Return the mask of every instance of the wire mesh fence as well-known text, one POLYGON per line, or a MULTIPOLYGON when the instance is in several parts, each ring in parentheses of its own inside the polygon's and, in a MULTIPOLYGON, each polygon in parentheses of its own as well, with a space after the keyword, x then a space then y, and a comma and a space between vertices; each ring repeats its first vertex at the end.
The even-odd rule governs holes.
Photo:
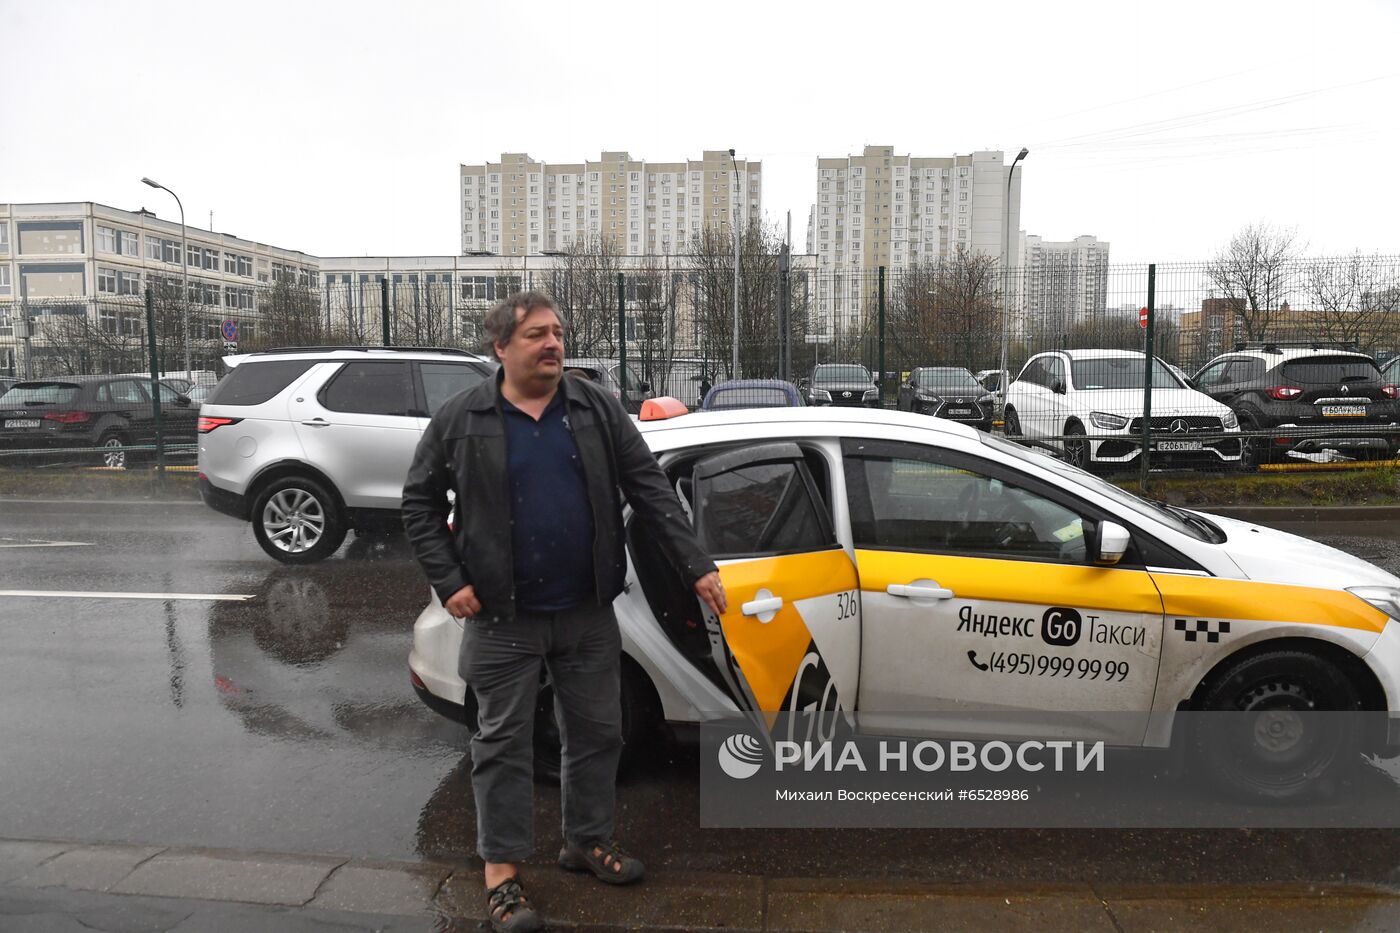
POLYGON ((1391 463, 1400 431, 1399 370, 1389 365, 1400 348, 1400 256, 1360 256, 1273 261, 1116 265, 1053 257, 1025 269, 1002 269, 992 257, 969 254, 887 268, 834 269, 801 257, 745 252, 737 276, 727 255, 590 262, 575 256, 547 257, 532 268, 483 269, 473 274, 338 274, 252 286, 152 281, 150 311, 139 293, 17 302, 0 322, 0 346, 16 375, 30 377, 150 371, 152 344, 161 374, 220 375, 225 355, 292 346, 438 345, 482 351, 480 321, 495 301, 526 287, 548 292, 561 307, 569 355, 617 361, 629 396, 671 395, 694 407, 730 380, 777 380, 792 386, 755 385, 752 404, 877 404, 994 429, 1089 468, 1109 471, 1172 467, 1217 471, 1330 463, 1391 463))

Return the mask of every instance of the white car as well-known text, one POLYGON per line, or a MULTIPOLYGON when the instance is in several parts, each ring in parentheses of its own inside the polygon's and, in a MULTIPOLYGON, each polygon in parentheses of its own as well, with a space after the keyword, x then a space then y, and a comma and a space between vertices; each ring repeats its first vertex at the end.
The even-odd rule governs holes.
MULTIPOLYGON (((1003 429, 1008 437, 1022 437, 1061 450, 1067 462, 1086 469, 1135 463, 1140 454, 1144 395, 1145 355, 1139 351, 1103 350, 1053 350, 1032 357, 1006 392, 1003 429)), ((1241 465, 1241 448, 1238 419, 1229 407, 1185 385, 1161 360, 1154 360, 1151 403, 1153 464, 1241 465)))
MULTIPOLYGON (((656 725, 795 710, 842 711, 864 733, 935 734, 929 711, 953 711, 952 721, 988 740, 1024 736, 1044 714, 1064 714, 1080 738, 1127 746, 1164 747, 1183 740, 1206 752, 1213 775, 1232 790, 1279 799, 1308 794, 1365 751, 1393 754, 1388 715, 1400 707, 1400 579, 1358 558, 1290 534, 1148 502, 1052 457, 956 423, 901 412, 825 407, 707 412, 641 423, 643 436, 674 484, 703 544, 718 563, 730 605, 722 619, 709 614, 662 556, 643 524, 627 517, 629 565, 626 591, 615 600, 624 646, 624 733, 638 745, 656 725), (1266 715, 1282 732, 1244 730, 1219 740, 1176 724, 1178 711, 1206 709, 1266 715), (1307 710, 1376 710, 1381 725, 1320 726, 1307 710)), ((408 666, 420 699, 446 716, 472 719, 458 664, 464 622, 449 617, 435 597, 417 618, 408 666)), ((552 727, 552 704, 543 685, 537 735, 552 727)))

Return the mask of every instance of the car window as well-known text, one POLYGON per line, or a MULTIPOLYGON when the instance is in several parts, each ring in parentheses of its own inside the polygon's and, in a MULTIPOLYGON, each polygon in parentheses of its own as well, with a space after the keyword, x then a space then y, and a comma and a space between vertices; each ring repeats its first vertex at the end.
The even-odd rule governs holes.
POLYGON ((1224 381, 1230 383, 1239 383, 1253 381, 1262 377, 1266 368, 1263 360, 1249 358, 1245 359, 1238 359, 1231 361, 1224 381))
POLYGON ((79 386, 69 383, 45 382, 19 383, 4 394, 3 403, 8 408, 20 408, 31 406, 66 405, 75 401, 80 391, 79 386))
MULTIPOLYGON (((1144 386, 1145 356, 1127 357, 1104 357, 1072 360, 1073 386, 1078 390, 1125 389, 1140 389, 1144 386)), ((1157 388, 1179 388, 1180 384, 1175 377, 1160 360, 1154 360, 1152 387, 1157 388)))
POLYGON ((873 382, 873 377, 865 367, 857 365, 824 365, 818 367, 814 375, 814 380, 829 382, 841 381, 862 382, 873 382))
POLYGON ((413 407, 413 395, 408 363, 404 362, 348 362, 321 392, 321 402, 328 410, 379 415, 408 416, 413 407))
POLYGON ((964 392, 981 392, 982 388, 969 371, 964 369, 941 368, 937 369, 923 370, 923 381, 921 385, 926 388, 934 388, 964 392))
POLYGON ((207 403, 213 405, 245 406, 261 404, 276 396, 317 362, 311 359, 296 360, 267 360, 245 361, 219 382, 208 398, 207 403))
POLYGON ((485 373, 473 366, 455 363, 434 363, 424 362, 419 365, 429 415, 434 414, 446 400, 462 391, 474 387, 485 379, 485 373))
POLYGON ((1306 384, 1340 384, 1344 382, 1372 381, 1379 378, 1379 372, 1372 361, 1368 359, 1348 356, 1312 357, 1286 362, 1281 369, 1284 382, 1306 384))
POLYGON ((175 403, 182 393, 171 386, 162 383, 158 383, 158 388, 162 404, 175 403))
POLYGON ((138 383, 128 380, 123 380, 108 384, 111 400, 119 404, 138 404, 148 401, 147 395, 138 383))
POLYGON ((1056 382, 1064 383, 1065 375, 1062 359, 1051 356, 1042 358, 1042 369, 1045 377, 1044 386, 1053 387, 1056 382))
POLYGON ((694 492, 697 509, 697 531, 706 550, 716 559, 765 554, 779 554, 829 548, 837 544, 804 461, 780 460, 745 464, 708 475, 704 462, 696 466, 694 492))
POLYGON ((741 387, 730 389, 719 387, 712 390, 705 400, 704 408, 711 410, 721 410, 762 407, 786 407, 793 404, 792 399, 783 389, 774 387, 741 387))
POLYGON ((1030 490, 984 473, 966 458, 918 445, 880 444, 878 450, 860 442, 846 442, 845 471, 851 510, 852 530, 856 547, 1068 563, 1086 563, 1088 555, 1086 537, 1092 524, 1075 511, 1030 490))
POLYGON ((1225 371, 1232 361, 1228 360, 1222 360, 1213 363, 1202 369, 1195 379, 1199 386, 1211 386, 1225 382, 1225 371))
POLYGON ((1016 381, 1020 381, 1043 386, 1047 384, 1046 383, 1042 359, 1037 358, 1029 361, 1016 381))

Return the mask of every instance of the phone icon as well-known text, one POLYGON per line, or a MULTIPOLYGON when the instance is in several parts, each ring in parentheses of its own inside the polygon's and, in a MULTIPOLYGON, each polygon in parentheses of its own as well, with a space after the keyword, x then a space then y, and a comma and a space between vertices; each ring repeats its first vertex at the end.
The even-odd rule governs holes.
POLYGON ((978 662, 975 651, 970 649, 967 653, 968 658, 974 667, 983 672, 989 670, 989 665, 978 662))

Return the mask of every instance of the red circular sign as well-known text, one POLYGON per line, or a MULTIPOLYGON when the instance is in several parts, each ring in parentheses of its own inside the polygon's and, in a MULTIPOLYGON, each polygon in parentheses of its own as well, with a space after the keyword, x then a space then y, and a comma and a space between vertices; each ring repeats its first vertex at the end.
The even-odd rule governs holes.
POLYGON ((1142 307, 1139 312, 1139 323, 1141 328, 1146 328, 1148 324, 1149 314, 1149 309, 1146 307, 1142 307))

